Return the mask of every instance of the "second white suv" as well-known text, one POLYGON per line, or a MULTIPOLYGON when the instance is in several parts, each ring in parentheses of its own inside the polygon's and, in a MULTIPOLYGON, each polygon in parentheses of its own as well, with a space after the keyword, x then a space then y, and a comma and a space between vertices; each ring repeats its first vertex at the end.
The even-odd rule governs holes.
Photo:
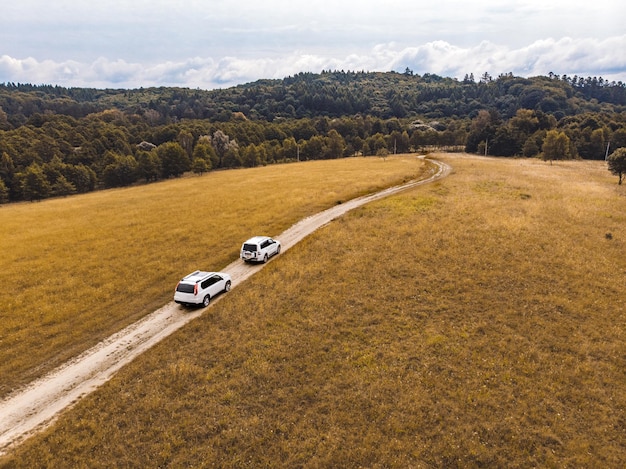
POLYGON ((232 282, 229 274, 218 272, 195 271, 180 280, 175 290, 174 299, 176 303, 189 306, 195 305, 207 307, 213 297, 222 292, 229 292, 232 282))
POLYGON ((259 262, 267 262, 269 258, 280 253, 281 245, 279 241, 266 236, 256 236, 251 238, 243 243, 240 253, 240 257, 246 262, 250 262, 254 261, 259 262))

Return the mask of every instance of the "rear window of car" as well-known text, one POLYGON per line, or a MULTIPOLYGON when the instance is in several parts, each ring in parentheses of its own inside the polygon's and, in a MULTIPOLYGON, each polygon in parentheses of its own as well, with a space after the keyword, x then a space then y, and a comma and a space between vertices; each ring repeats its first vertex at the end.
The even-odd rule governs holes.
POLYGON ((176 289, 178 292, 187 293, 194 293, 194 285, 192 284, 179 283, 176 289))
POLYGON ((244 243, 243 250, 246 251, 256 251, 257 249, 257 245, 253 244, 244 243))

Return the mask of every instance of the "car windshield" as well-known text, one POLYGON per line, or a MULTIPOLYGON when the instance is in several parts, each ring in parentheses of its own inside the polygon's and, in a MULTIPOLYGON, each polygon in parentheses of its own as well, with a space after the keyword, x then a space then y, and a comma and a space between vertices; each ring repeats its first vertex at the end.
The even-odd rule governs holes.
POLYGON ((176 289, 178 292, 187 293, 194 293, 194 286, 193 284, 179 283, 176 289))
POLYGON ((243 250, 246 251, 255 251, 257 250, 257 246, 254 244, 249 244, 245 243, 243 247, 243 250))

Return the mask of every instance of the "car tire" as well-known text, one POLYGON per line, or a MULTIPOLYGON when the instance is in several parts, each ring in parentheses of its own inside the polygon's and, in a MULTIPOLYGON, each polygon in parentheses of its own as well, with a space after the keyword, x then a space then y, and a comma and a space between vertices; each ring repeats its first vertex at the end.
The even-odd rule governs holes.
POLYGON ((267 263, 268 259, 268 255, 266 253, 263 259, 263 263, 267 263))
POLYGON ((280 254, 281 250, 281 246, 279 246, 276 251, 276 255, 280 254))
POLYGON ((210 295, 206 295, 203 299, 202 305, 204 306, 202 307, 207 307, 210 303, 210 295))
POLYGON ((224 292, 229 292, 231 288, 231 281, 227 281, 225 285, 224 292))

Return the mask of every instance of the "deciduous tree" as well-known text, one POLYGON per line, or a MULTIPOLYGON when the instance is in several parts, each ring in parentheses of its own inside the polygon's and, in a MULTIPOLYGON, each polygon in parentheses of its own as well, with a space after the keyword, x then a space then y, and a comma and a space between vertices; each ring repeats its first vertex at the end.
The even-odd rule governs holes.
POLYGON ((243 149, 242 154, 242 161, 244 167, 254 167, 260 165, 259 151, 256 144, 250 144, 243 149))
POLYGON ((570 141, 565 133, 555 130, 551 130, 547 132, 546 137, 542 146, 542 156, 543 160, 552 162, 554 160, 570 159, 572 156, 570 149, 570 141))
POLYGON ((213 133, 211 139, 211 143, 218 157, 218 166, 223 168, 224 164, 224 158, 228 151, 232 149, 238 149, 238 145, 235 141, 231 141, 229 136, 225 134, 222 130, 218 130, 213 133))
POLYGON ((238 146, 231 146, 226 152, 223 157, 223 162, 222 160, 223 167, 228 168, 234 168, 242 166, 241 156, 239 150, 238 146))
POLYGON ((137 152, 136 158, 138 163, 138 176, 148 181, 155 181, 159 179, 162 173, 161 162, 157 151, 145 151, 141 150, 137 152))
POLYGON ((108 187, 120 187, 127 186, 137 181, 139 175, 138 170, 139 166, 133 155, 128 155, 124 156, 116 155, 114 161, 106 166, 103 172, 103 178, 104 184, 108 187))
POLYGON ((77 165, 69 165, 65 168, 64 175, 75 187, 78 193, 86 193, 94 190, 97 182, 97 176, 94 170, 82 164, 77 165))
POLYGON ((214 163, 217 163, 217 156, 215 150, 208 139, 203 138, 195 145, 193 152, 193 159, 202 159, 207 162, 208 170, 212 169, 214 163))
POLYGON ((291 137, 290 138, 284 139, 282 145, 282 150, 281 152, 283 159, 290 160, 297 160, 298 156, 299 149, 297 144, 295 138, 291 137))
POLYGON ((344 139, 336 130, 332 129, 328 132, 328 136, 326 138, 326 146, 327 150, 325 156, 326 158, 331 159, 342 158, 346 145, 344 139))
POLYGON ((622 147, 613 152, 608 158, 607 162, 609 171, 613 174, 618 176, 619 180, 618 184, 621 185, 622 183, 623 175, 626 174, 626 147, 622 147))
POLYGON ((200 158, 193 158, 192 163, 192 170, 194 173, 202 175, 204 173, 209 171, 209 167, 208 162, 206 159, 200 158))
POLYGON ((315 160, 320 159, 323 155, 325 151, 325 142, 323 137, 316 135, 306 141, 302 148, 300 156, 301 156, 301 159, 308 160, 315 160))
POLYGON ((164 178, 175 177, 181 176, 185 172, 191 170, 191 163, 184 149, 177 142, 165 142, 156 149, 162 163, 162 174, 164 178))
POLYGON ((190 131, 183 130, 179 132, 177 139, 178 142, 181 146, 187 153, 188 157, 191 159, 194 148, 193 144, 194 142, 194 138, 190 131))

